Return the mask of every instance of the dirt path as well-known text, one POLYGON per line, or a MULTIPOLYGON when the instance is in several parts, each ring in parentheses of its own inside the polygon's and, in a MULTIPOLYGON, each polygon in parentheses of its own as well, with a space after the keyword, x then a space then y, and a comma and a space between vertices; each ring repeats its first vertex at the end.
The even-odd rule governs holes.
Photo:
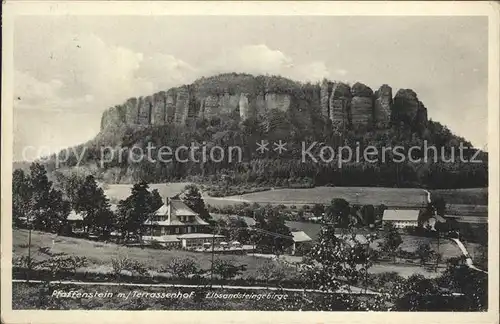
POLYGON ((488 272, 481 269, 480 269, 473 264, 473 261, 471 257, 463 243, 458 239, 454 238, 449 239, 456 243, 466 259, 466 263, 468 267, 474 270, 479 271, 485 273, 487 273, 488 272))

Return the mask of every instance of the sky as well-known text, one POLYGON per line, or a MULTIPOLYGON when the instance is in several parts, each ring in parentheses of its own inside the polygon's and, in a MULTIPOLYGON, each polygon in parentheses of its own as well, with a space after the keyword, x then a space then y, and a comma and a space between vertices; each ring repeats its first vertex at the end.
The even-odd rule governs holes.
POLYGON ((354 83, 360 81, 375 90, 383 84, 390 84, 394 95, 400 87, 413 89, 427 108, 429 117, 446 125, 456 134, 464 137, 478 147, 487 145, 488 22, 486 17, 428 17, 306 16, 66 16, 16 16, 14 31, 14 160, 30 159, 87 141, 98 133, 102 111, 131 97, 146 95, 175 86, 192 82, 198 78, 224 72, 245 72, 255 74, 276 74, 302 81, 318 81, 324 78, 354 83))

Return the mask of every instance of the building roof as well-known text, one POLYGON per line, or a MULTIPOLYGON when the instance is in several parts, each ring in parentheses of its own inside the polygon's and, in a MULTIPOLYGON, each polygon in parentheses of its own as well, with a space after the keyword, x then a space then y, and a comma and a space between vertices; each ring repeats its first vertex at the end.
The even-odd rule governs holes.
POLYGON ((162 206, 156 211, 156 215, 167 215, 168 213, 168 208, 166 204, 162 204, 162 206))
POLYGON ((384 211, 383 217, 383 221, 418 221, 418 217, 420 212, 419 210, 415 210, 395 209, 388 209, 384 211))
POLYGON ((83 221, 83 219, 84 219, 82 214, 77 212, 73 210, 72 209, 67 218, 68 221, 83 221))
POLYGON ((171 199, 169 200, 171 207, 171 212, 176 215, 181 216, 197 216, 197 213, 195 212, 190 208, 183 202, 180 200, 175 200, 171 199))
POLYGON ((160 221, 153 221, 150 219, 147 220, 142 224, 147 225, 170 226, 177 226, 200 225, 208 225, 208 223, 202 219, 199 215, 190 208, 183 202, 180 200, 168 199, 166 203, 161 206, 155 213, 155 215, 160 216, 170 216, 166 220, 160 221), (181 221, 180 216, 188 216, 195 218, 191 221, 181 221), (170 209, 170 215, 168 214, 170 209))
POLYGON ((298 231, 296 232, 292 232, 293 237, 293 241, 296 242, 308 242, 313 240, 304 232, 302 231, 298 231))

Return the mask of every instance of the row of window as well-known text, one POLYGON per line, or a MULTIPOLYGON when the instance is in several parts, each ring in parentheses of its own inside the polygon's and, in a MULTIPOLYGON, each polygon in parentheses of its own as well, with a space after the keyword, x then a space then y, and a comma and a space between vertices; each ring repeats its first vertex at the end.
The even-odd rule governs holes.
POLYGON ((199 232, 195 226, 189 226, 185 227, 155 227, 151 230, 150 228, 149 232, 151 232, 153 236, 169 235, 182 234, 196 233, 199 232))
MULTIPOLYGON (((195 220, 195 216, 177 216, 178 220, 182 222, 194 222, 195 220)), ((152 221, 155 222, 165 221, 169 218, 168 217, 164 215, 159 215, 161 216, 154 216, 152 217, 152 221)))

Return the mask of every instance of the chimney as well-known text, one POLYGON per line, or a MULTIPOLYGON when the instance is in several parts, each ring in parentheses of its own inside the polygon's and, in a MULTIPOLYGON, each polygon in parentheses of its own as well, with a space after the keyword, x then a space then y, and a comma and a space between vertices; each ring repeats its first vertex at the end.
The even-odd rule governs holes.
POLYGON ((165 202, 167 209, 167 220, 168 224, 171 224, 171 207, 170 205, 171 201, 169 197, 166 197, 165 202))

